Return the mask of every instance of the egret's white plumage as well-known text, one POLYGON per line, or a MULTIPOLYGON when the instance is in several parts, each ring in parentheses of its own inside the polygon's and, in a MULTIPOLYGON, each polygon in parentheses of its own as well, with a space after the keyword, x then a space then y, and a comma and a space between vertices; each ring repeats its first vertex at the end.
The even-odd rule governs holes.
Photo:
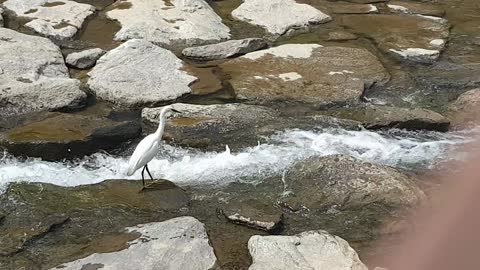
MULTIPOLYGON (((167 113, 171 111, 179 112, 175 110, 170 106, 167 106, 162 109, 159 119, 159 126, 156 132, 145 137, 137 146, 129 161, 128 169, 127 174, 129 176, 133 175, 135 171, 147 165, 147 163, 151 161, 159 151, 159 148, 163 134, 167 113)), ((142 172, 142 179, 143 177, 143 170, 142 172)))

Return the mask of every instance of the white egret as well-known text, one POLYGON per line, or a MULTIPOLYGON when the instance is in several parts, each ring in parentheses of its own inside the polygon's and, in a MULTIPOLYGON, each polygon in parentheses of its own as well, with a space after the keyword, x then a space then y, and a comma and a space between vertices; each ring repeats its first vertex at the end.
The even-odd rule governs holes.
POLYGON ((151 161, 159 151, 159 145, 160 145, 164 130, 167 114, 172 111, 174 112, 181 113, 171 107, 173 106, 166 106, 161 110, 159 120, 159 124, 158 128, 156 132, 147 136, 139 142, 135 150, 130 158, 128 168, 127 175, 130 176, 134 174, 139 168, 143 167, 142 172, 142 182, 145 187, 144 172, 146 170, 152 181, 153 178, 149 171, 147 163, 151 161))

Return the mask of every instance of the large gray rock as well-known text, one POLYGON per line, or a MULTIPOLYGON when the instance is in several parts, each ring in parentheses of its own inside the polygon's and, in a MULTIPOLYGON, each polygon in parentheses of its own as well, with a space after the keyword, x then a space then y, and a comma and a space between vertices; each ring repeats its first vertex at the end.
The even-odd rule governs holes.
POLYGON ((65 64, 59 48, 49 40, 45 38, 22 34, 6 28, 0 28, 0 104, 2 104, 0 111, 1 115, 6 116, 35 111, 44 110, 55 110, 67 108, 78 108, 86 98, 86 94, 80 90, 80 82, 69 78, 68 70, 65 64))
POLYGON ((129 0, 119 2, 118 5, 128 6, 128 8, 119 7, 107 12, 107 16, 112 19, 116 20, 121 23, 122 28, 115 36, 115 40, 124 40, 140 38, 145 39, 153 43, 171 47, 199 45, 212 42, 224 40, 230 37, 229 28, 222 23, 222 20, 204 0, 180 0, 162 1, 152 0, 138 1, 129 0))
POLYGON ((315 157, 299 162, 285 174, 285 184, 291 192, 284 200, 287 205, 301 205, 311 210, 342 209, 340 210, 358 209, 372 205, 379 204, 390 209, 397 209, 416 206, 426 198, 424 194, 410 177, 393 168, 361 161, 349 156, 339 155, 321 157, 315 157))
POLYGON ((449 120, 440 114, 431 110, 420 108, 406 108, 386 106, 364 106, 366 107, 346 108, 334 111, 332 115, 341 118, 345 118, 361 122, 363 126, 370 129, 393 128, 412 130, 425 130, 448 131, 449 125, 449 120))
POLYGON ((32 19, 26 25, 26 26, 43 35, 63 40, 71 38, 81 29, 84 22, 87 17, 94 13, 95 9, 93 6, 86 4, 78 3, 74 1, 66 0, 9 0, 2 4, 6 8, 14 12, 17 16, 32 19))
POLYGON ((262 236, 256 235, 251 237, 248 242, 248 246, 252 259, 252 264, 248 270, 269 270, 273 269, 282 270, 327 270, 369 270, 360 260, 357 254, 344 239, 337 236, 332 235, 325 231, 320 230, 318 231, 308 231, 292 236, 262 236))
POLYGON ((359 101, 365 89, 374 84, 381 85, 389 80, 389 75, 382 65, 375 56, 366 50, 357 48, 331 47, 323 47, 317 44, 287 44, 265 50, 256 51, 224 63, 219 66, 227 73, 231 75, 230 82, 238 98, 261 103, 277 101, 294 101, 315 104, 319 106, 337 104, 355 103, 359 101))
POLYGON ((195 218, 186 216, 172 219, 162 222, 144 224, 133 227, 126 228, 126 232, 140 234, 138 238, 129 242, 128 248, 116 252, 106 253, 97 253, 76 261, 59 266, 55 269, 63 269, 80 270, 96 265, 103 269, 128 270, 142 269, 149 270, 159 269, 182 270, 208 270, 213 268, 216 262, 216 258, 212 247, 210 246, 209 241, 204 225, 195 218))
POLYGON ((144 40, 134 39, 126 42, 115 49, 110 51, 99 59, 95 67, 88 73, 90 77, 87 83, 91 89, 99 98, 115 103, 131 107, 142 106, 173 100, 183 95, 191 92, 189 85, 197 79, 186 72, 182 70, 184 63, 171 52, 144 40))
POLYGON ((69 54, 66 58, 66 64, 73 67, 80 69, 86 69, 90 68, 95 65, 96 61, 103 55, 107 52, 102 49, 98 48, 94 48, 94 49, 85 50, 83 51, 69 54))
POLYGON ((449 35, 449 27, 448 22, 444 19, 436 17, 419 15, 388 15, 380 14, 367 16, 357 15, 344 16, 340 18, 339 23, 347 27, 356 34, 364 34, 374 39, 380 49, 401 59, 405 59, 413 62, 430 63, 436 61, 439 57, 445 45, 445 41, 449 35), (371 25, 377 26, 372 28, 371 25))
POLYGON ((236 9, 232 13, 233 18, 263 27, 268 32, 275 37, 278 36, 285 35, 298 30, 303 31, 307 29, 312 25, 324 23, 330 21, 331 17, 311 6, 306 4, 300 4, 293 0, 246 0, 236 9))
POLYGON ((258 38, 246 38, 248 39, 236 40, 230 40, 225 42, 209 45, 194 47, 187 48, 182 51, 182 54, 187 57, 199 60, 214 60, 227 58, 244 54, 264 48, 268 45, 265 40, 258 38))
POLYGON ((457 129, 472 127, 476 126, 480 121, 480 88, 476 88, 468 91, 462 94, 454 101, 448 106, 447 114, 448 118, 452 121, 452 126, 457 129))
MULTIPOLYGON (((250 146, 254 146, 265 139, 264 137, 272 134, 280 130, 295 128, 332 127, 337 127, 341 126, 348 129, 356 129, 358 122, 351 121, 341 121, 331 117, 315 115, 311 116, 297 116, 291 117, 281 115, 279 111, 265 106, 241 104, 237 103, 233 104, 198 105, 177 103, 172 106, 183 113, 173 115, 168 119, 165 130, 164 138, 179 145, 221 151, 225 150, 226 145, 235 150, 250 146)), ((142 112, 142 117, 148 132, 153 131, 158 127, 159 115, 162 108, 145 108, 142 112)))

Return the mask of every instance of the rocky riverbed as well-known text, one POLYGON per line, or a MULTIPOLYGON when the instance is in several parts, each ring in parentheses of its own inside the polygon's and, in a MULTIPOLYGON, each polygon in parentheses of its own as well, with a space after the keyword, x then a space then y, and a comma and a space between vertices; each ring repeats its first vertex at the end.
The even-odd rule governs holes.
POLYGON ((410 210, 429 201, 429 193, 441 183, 428 177, 451 163, 461 164, 466 156, 463 147, 477 135, 480 93, 480 6, 476 0, 176 0, 0 0, 0 147, 3 153, 0 159, 0 269, 322 269, 343 270, 374 269, 388 253, 409 226, 403 219, 410 210), (126 177, 128 159, 139 140, 157 128, 160 108, 168 104, 183 113, 169 116, 160 152, 148 166, 157 180, 142 189, 140 173, 126 177), (373 247, 380 237, 390 239, 380 250, 373 247))

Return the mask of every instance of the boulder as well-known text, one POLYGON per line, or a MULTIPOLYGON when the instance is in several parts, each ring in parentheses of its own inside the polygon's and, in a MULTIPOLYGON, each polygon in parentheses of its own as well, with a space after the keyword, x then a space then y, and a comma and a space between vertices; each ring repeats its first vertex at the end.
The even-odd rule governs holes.
POLYGON ((230 83, 238 99, 242 99, 257 103, 268 103, 278 101, 300 102, 314 104, 318 106, 326 106, 358 103, 364 91, 374 84, 382 85, 389 80, 389 75, 377 58, 365 49, 338 47, 323 47, 317 44, 286 44, 273 48, 253 52, 224 63, 220 65, 224 72, 231 76, 230 83))
POLYGON ((437 5, 419 2, 415 2, 401 1, 394 0, 388 2, 387 6, 391 12, 397 13, 418 14, 422 15, 431 16, 441 17, 445 15, 445 11, 437 5))
POLYGON ((369 129, 394 128, 413 130, 421 130, 448 131, 449 125, 450 124, 449 120, 440 114, 430 110, 421 108, 405 108, 386 106, 366 106, 361 108, 349 109, 341 109, 334 112, 332 116, 349 119, 361 122, 363 126, 369 129))
POLYGON ((344 16, 340 18, 340 24, 348 28, 356 34, 360 34, 365 35, 373 39, 379 48, 383 51, 401 59, 405 59, 413 62, 432 63, 438 59, 445 43, 444 40, 448 38, 449 34, 449 26, 445 19, 435 17, 419 15, 386 15, 381 14, 368 16, 354 15, 344 16), (377 27, 370 27, 373 25, 377 27))
POLYGON ((293 0, 245 0, 238 8, 232 11, 231 15, 235 19, 247 22, 251 24, 257 25, 263 28, 274 37, 291 34, 293 32, 306 30, 313 25, 325 23, 331 20, 331 17, 311 6, 306 4, 300 4, 293 0))
POLYGON ((476 88, 468 91, 462 94, 454 101, 448 106, 447 115, 451 121, 454 128, 459 129, 473 127, 480 122, 480 88, 476 88))
POLYGON ((88 81, 88 85, 98 98, 117 104, 130 107, 139 107, 174 100, 181 96, 191 92, 189 85, 198 78, 190 75, 182 69, 184 66, 183 62, 179 59, 170 51, 155 45, 147 41, 138 39, 134 39, 126 42, 115 49, 110 51, 99 59, 96 65, 88 74, 90 77, 88 81))
POLYGON ((223 59, 238 56, 267 47, 267 44, 265 40, 258 38, 246 38, 248 39, 236 40, 230 40, 225 42, 209 45, 194 47, 187 48, 182 51, 183 55, 189 58, 206 61, 213 60, 223 59))
POLYGON ((8 0, 2 4, 7 9, 15 13, 16 16, 29 18, 31 20, 24 25, 40 34, 61 40, 72 38, 81 28, 86 18, 94 13, 95 9, 93 6, 86 4, 78 3, 74 1, 66 0, 8 0))
POLYGON ((46 160, 60 160, 66 158, 70 159, 81 157, 97 152, 99 150, 110 150, 118 147, 121 143, 139 136, 141 132, 141 127, 138 122, 130 121, 115 121, 88 110, 84 112, 72 114, 58 113, 47 113, 40 119, 12 129, 0 134, 0 145, 8 150, 9 153, 17 156, 40 157, 46 160))
POLYGON ((107 269, 129 270, 134 269, 157 269, 208 270, 213 268, 216 263, 216 257, 209 241, 204 225, 196 219, 192 217, 185 216, 171 219, 163 222, 157 222, 138 225, 126 228, 126 232, 138 234, 138 238, 129 242, 127 248, 119 251, 107 253, 96 253, 84 258, 56 267, 55 269, 64 269, 79 270, 94 266, 107 269))
POLYGON ((128 0, 115 3, 113 10, 107 11, 107 16, 111 19, 118 21, 122 27, 120 31, 115 35, 115 39, 122 41, 130 39, 145 39, 150 42, 171 48, 185 47, 221 41, 230 38, 230 29, 222 23, 222 19, 216 14, 206 1, 202 0, 179 0, 161 1, 151 0, 141 1, 128 0))
POLYGON ((268 270, 273 269, 298 270, 303 269, 322 270, 326 269, 331 270, 369 270, 360 260, 357 254, 344 239, 330 234, 325 231, 320 230, 316 231, 309 231, 291 236, 252 236, 248 242, 248 248, 252 258, 252 264, 248 270, 268 270))
POLYGON ((288 205, 300 205, 312 210, 326 210, 330 208, 339 210, 356 209, 356 210, 378 204, 391 209, 399 209, 416 206, 423 202, 425 195, 416 184, 412 178, 393 168, 361 161, 349 156, 339 155, 320 157, 314 157, 299 162, 285 174, 285 184, 292 193, 282 200, 288 205))
POLYGON ((0 28, 0 105, 0 114, 4 117, 42 110, 49 110, 74 109, 82 106, 87 96, 84 92, 80 90, 80 81, 69 78, 68 70, 65 64, 59 48, 48 39, 19 33, 9 29, 4 28, 0 28))
MULTIPOLYGON (((265 137, 282 130, 297 128, 310 129, 316 127, 342 127, 348 129, 358 129, 359 123, 354 121, 340 120, 332 117, 321 115, 290 116, 286 115, 281 115, 279 111, 268 107, 235 103, 231 104, 199 105, 177 103, 172 106, 183 113, 171 115, 167 120, 164 137, 168 141, 183 146, 219 151, 224 151, 227 145, 233 150, 257 145, 261 141, 265 141, 265 137)), ((158 126, 158 118, 162 107, 156 108, 146 108, 141 112, 146 132, 154 132, 158 126)))
POLYGON ((87 69, 93 67, 98 59, 107 52, 102 49, 98 48, 93 48, 95 49, 90 49, 79 52, 71 53, 67 55, 66 60, 66 64, 72 67, 79 69, 87 69))
MULTIPOLYGON (((72 187, 64 187, 43 183, 11 183, 0 196, 0 211, 7 213, 0 225, 0 238, 2 242, 0 264, 6 269, 17 269, 20 265, 26 269, 42 268, 47 269, 83 258, 98 258, 96 253, 111 254, 118 251, 128 252, 140 245, 129 245, 129 241, 145 242, 141 249, 144 257, 153 255, 143 250, 155 243, 156 248, 160 242, 149 243, 156 239, 141 236, 142 229, 134 227, 128 232, 124 228, 154 221, 161 221, 171 218, 178 210, 187 206, 190 200, 185 191, 168 181, 158 181, 154 187, 147 190, 141 190, 142 185, 141 181, 125 180, 109 180, 97 184, 72 187), (35 256, 37 261, 24 260, 24 256, 35 256)), ((201 246, 203 251, 194 250, 196 255, 203 254, 206 258, 202 262, 215 261, 215 257, 209 257, 212 252, 202 224, 192 218, 180 218, 180 220, 167 222, 170 226, 161 225, 150 227, 154 232, 161 228, 163 233, 169 228, 178 228, 173 231, 181 234, 166 234, 162 240, 172 245, 176 242, 180 248, 182 243, 189 247, 201 246)), ((180 260, 184 258, 180 251, 175 251, 171 258, 180 260)), ((76 179, 65 179, 65 185, 71 185, 76 179)), ((187 256, 192 254, 186 251, 183 255, 187 256)), ((78 263, 73 262, 71 268, 78 263)), ((118 256, 117 261, 124 257, 118 256)), ((174 246, 168 245, 169 250, 174 246)))

